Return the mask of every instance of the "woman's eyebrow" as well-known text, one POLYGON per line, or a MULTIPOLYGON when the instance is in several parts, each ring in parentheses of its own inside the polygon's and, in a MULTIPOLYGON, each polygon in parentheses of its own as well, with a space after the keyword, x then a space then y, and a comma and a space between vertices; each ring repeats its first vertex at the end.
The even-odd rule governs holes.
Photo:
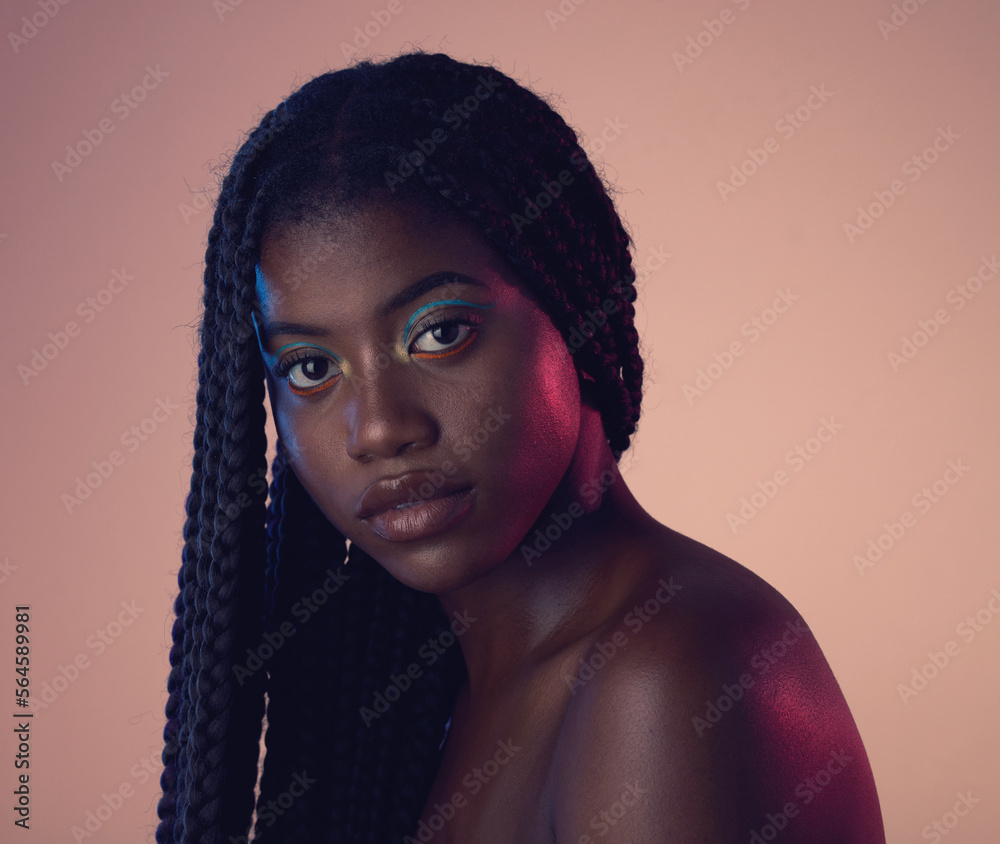
POLYGON ((437 272, 420 279, 393 296, 382 306, 381 311, 382 316, 388 316, 400 308, 414 301, 429 292, 444 286, 456 286, 460 285, 473 286, 488 289, 484 283, 472 277, 456 272, 437 272))
POLYGON ((252 314, 255 327, 258 331, 258 339, 262 347, 276 336, 289 335, 298 335, 316 337, 324 337, 326 333, 323 328, 299 323, 278 321, 274 322, 258 322, 256 313, 252 314))
MULTIPOLYGON (((418 280, 393 296, 380 308, 381 316, 388 316, 400 308, 414 301, 427 293, 440 287, 465 285, 488 289, 484 283, 472 277, 456 272, 437 272, 418 280)), ((301 323, 281 321, 268 322, 258 321, 255 313, 254 319, 261 345, 265 344, 277 336, 287 335, 321 337, 327 334, 326 330, 320 327, 301 323)))

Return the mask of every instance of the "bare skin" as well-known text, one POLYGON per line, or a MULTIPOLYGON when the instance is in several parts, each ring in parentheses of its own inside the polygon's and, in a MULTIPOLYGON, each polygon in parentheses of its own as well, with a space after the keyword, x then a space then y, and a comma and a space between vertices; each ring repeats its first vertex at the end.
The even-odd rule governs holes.
POLYGON ((295 472, 330 521, 405 584, 438 595, 445 610, 476 619, 459 639, 469 672, 421 825, 433 842, 584 844, 601 840, 649 843, 770 840, 769 822, 785 842, 885 842, 875 787, 857 728, 824 656, 795 609, 767 584, 731 560, 657 523, 637 504, 617 470, 587 381, 580 378, 564 341, 521 280, 471 225, 451 218, 430 219, 410 206, 377 205, 337 219, 267 233, 257 275, 261 336, 275 421, 295 472), (393 493, 418 506, 378 511, 393 493), (427 317, 452 321, 428 328, 427 317), (295 357, 291 374, 278 372, 295 357))

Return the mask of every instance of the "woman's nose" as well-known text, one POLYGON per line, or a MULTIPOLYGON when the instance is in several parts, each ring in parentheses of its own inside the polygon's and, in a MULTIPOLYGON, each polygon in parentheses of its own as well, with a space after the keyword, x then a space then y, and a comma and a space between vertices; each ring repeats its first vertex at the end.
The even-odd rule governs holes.
POLYGON ((424 448, 433 445, 438 439, 438 425, 427 409, 424 396, 417 390, 412 373, 408 372, 406 366, 394 362, 385 367, 373 367, 374 371, 358 372, 348 378, 345 385, 349 392, 344 410, 348 433, 346 448, 348 455, 354 460, 365 462, 375 459, 396 457, 409 448, 424 448))

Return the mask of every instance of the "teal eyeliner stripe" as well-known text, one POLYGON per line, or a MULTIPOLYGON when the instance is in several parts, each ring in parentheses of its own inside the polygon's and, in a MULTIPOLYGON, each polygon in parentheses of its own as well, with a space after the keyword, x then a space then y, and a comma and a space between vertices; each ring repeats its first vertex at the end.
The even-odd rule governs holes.
POLYGON ((280 347, 272 357, 277 358, 284 350, 295 347, 306 347, 315 348, 324 351, 336 360, 340 362, 339 356, 324 347, 314 343, 299 341, 301 342, 290 343, 280 347))
MULTIPOLYGON (((251 312, 251 316, 261 352, 265 359, 271 362, 276 361, 283 351, 291 347, 308 346, 322 350, 339 362, 341 360, 339 356, 327 349, 315 343, 298 342, 284 345, 273 355, 264 349, 255 312, 251 312)), ((483 309, 489 309, 494 307, 496 303, 488 304, 479 304, 461 300, 439 300, 425 305, 418 309, 409 319, 404 330, 404 343, 414 322, 428 309, 444 305, 457 305, 483 309)))
POLYGON ((300 342, 290 343, 285 345, 278 349, 277 353, 271 354, 265 350, 261 339, 259 327, 256 319, 256 315, 253 311, 251 314, 260 349, 263 356, 273 368, 274 363, 284 350, 294 347, 306 346, 324 351, 332 357, 339 363, 341 360, 339 356, 324 347, 314 343, 300 342))
POLYGON ((422 313, 431 308, 441 305, 459 305, 477 308, 488 309, 494 307, 496 303, 487 305, 473 303, 462 300, 440 300, 423 306, 416 311, 410 318, 403 332, 404 343, 408 336, 413 323, 422 313))

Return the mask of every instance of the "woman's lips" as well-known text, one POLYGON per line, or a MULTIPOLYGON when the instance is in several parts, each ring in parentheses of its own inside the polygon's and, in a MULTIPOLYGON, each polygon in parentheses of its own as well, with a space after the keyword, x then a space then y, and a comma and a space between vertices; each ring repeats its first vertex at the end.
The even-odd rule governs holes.
POLYGON ((464 518, 472 509, 474 498, 472 488, 467 488, 449 494, 412 503, 403 504, 372 515, 364 519, 375 533, 388 541, 403 542, 430 537, 451 527, 464 518))

